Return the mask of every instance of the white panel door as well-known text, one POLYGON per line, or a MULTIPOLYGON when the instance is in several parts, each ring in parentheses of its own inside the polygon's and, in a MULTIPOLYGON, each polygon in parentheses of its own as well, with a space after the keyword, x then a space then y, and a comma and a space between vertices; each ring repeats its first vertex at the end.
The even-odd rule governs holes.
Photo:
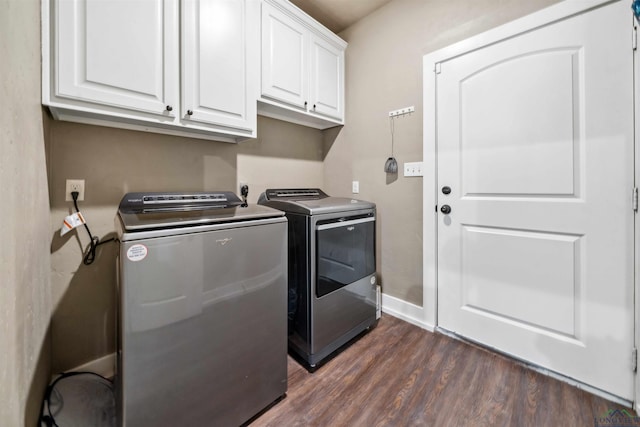
POLYGON ((178 4, 171 0, 67 0, 54 3, 57 16, 56 32, 55 36, 57 81, 55 95, 76 100, 168 116, 173 116, 176 97, 176 84, 178 76, 178 4))
POLYGON ((182 93, 183 97, 181 117, 197 122, 227 126, 242 129, 251 130, 255 128, 256 114, 256 94, 251 80, 255 74, 251 71, 258 65, 252 59, 251 55, 257 55, 257 37, 252 36, 253 32, 247 29, 248 25, 255 27, 259 23, 250 21, 250 0, 184 0, 183 5, 182 47, 183 59, 182 93))
POLYGON ((269 4, 262 2, 262 96, 285 102, 294 106, 306 109, 308 104, 308 30, 300 23, 269 4))
POLYGON ((310 39, 310 95, 311 103, 310 107, 311 111, 335 118, 339 119, 343 119, 344 113, 344 50, 337 48, 320 37, 312 35, 310 39))
POLYGON ((441 63, 437 83, 438 217, 438 325, 466 337, 632 401, 633 397, 632 351, 633 345, 633 239, 634 223, 632 201, 633 177, 632 18, 628 3, 621 0, 473 51, 441 63))

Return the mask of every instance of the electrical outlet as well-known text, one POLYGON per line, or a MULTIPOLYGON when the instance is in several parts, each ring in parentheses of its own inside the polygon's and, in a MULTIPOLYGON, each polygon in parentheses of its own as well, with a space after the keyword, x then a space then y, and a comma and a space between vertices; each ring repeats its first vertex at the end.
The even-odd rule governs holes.
POLYGON ((404 176, 407 177, 416 177, 423 176, 423 162, 406 162, 408 163, 404 163, 404 176))
POLYGON ((352 193, 354 194, 358 194, 359 192, 359 181, 353 181, 352 184, 352 193))
POLYGON ((83 201, 85 194, 85 181, 82 179, 66 179, 65 201, 73 201, 71 194, 71 192, 76 191, 79 193, 77 201, 83 201))

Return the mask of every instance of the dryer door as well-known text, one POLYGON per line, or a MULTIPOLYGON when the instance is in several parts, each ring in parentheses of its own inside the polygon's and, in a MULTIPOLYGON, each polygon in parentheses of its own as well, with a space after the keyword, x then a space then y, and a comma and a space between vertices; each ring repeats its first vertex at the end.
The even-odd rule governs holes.
POLYGON ((316 240, 317 248, 317 277, 316 296, 321 297, 327 294, 375 273, 375 218, 371 216, 334 219, 324 223, 319 223, 316 228, 317 232, 316 240))

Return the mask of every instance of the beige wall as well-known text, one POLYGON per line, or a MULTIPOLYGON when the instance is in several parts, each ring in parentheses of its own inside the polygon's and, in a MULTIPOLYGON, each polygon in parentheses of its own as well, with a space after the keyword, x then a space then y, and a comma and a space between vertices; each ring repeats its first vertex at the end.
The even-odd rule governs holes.
POLYGON ((258 121, 258 139, 239 144, 237 152, 237 172, 238 184, 245 183, 250 186, 249 202, 256 202, 260 194, 268 188, 280 188, 292 186, 305 187, 323 187, 323 135, 322 131, 259 116, 258 121))
POLYGON ((236 145, 202 140, 55 121, 50 122, 49 156, 50 162, 49 178, 51 199, 51 227, 48 233, 52 251, 52 282, 54 309, 52 321, 52 370, 56 372, 70 369, 114 351, 115 291, 116 276, 115 267, 116 244, 108 243, 100 247, 94 265, 86 266, 82 264, 82 250, 90 242, 86 231, 81 228, 60 238, 59 230, 65 216, 72 212, 72 203, 63 201, 66 178, 85 180, 85 201, 79 203, 93 234, 103 239, 114 236, 114 220, 118 204, 125 193, 135 191, 187 191, 230 190, 238 192, 237 182, 249 183, 250 189, 249 201, 255 202, 265 187, 298 184, 312 186, 323 186, 322 149, 322 132, 312 129, 267 118, 258 117, 258 139, 236 145))
POLYGON ((39 1, 1 1, 0 24, 0 96, 4 110, 0 117, 0 182, 2 186, 2 201, 0 205, 0 222, 3 236, 0 248, 0 424, 6 426, 35 426, 45 388, 49 378, 50 344, 48 330, 51 311, 48 198, 42 112, 40 104, 40 62, 39 1))
POLYGON ((421 178, 388 178, 381 168, 391 151, 387 111, 414 104, 417 112, 396 122, 396 156, 401 163, 422 160, 422 58, 423 54, 542 7, 556 1, 478 0, 473 2, 457 0, 396 0, 341 34, 350 44, 347 54, 347 127, 323 132, 265 118, 258 118, 258 140, 236 145, 45 120, 44 131, 39 103, 39 1, 3 0, 0 27, 0 97, 9 108, 0 118, 0 180, 3 184, 2 222, 5 226, 5 243, 1 247, 0 326, 0 419, 8 425, 34 424, 50 365, 54 371, 65 370, 114 351, 114 326, 115 244, 102 246, 94 266, 82 266, 81 251, 89 241, 83 229, 61 238, 57 235, 62 220, 72 208, 64 199, 64 181, 68 178, 85 178, 87 195, 81 206, 95 235, 111 236, 117 205, 124 192, 140 190, 209 190, 225 188, 237 190, 238 181, 250 184, 250 201, 255 201, 263 188, 294 185, 323 187, 332 195, 350 195, 351 180, 360 180, 362 198, 377 202, 379 211, 378 267, 386 293, 420 305, 422 301, 421 178), (53 344, 50 364, 48 332, 50 315, 53 344), (47 142, 49 208, 43 132, 47 142))
POLYGON ((401 171, 397 177, 387 176, 382 169, 391 149, 391 141, 388 115, 389 111, 413 105, 417 108, 414 114, 397 119, 395 123, 395 155, 401 169, 404 162, 422 161, 422 58, 425 54, 532 12, 556 2, 558 0, 537 0, 524 2, 520 0, 395 0, 339 34, 349 43, 346 58, 346 124, 336 137, 326 132, 325 188, 331 195, 351 195, 351 180, 360 181, 360 198, 376 202, 378 209, 378 268, 384 293, 422 306, 422 178, 404 178, 401 171))

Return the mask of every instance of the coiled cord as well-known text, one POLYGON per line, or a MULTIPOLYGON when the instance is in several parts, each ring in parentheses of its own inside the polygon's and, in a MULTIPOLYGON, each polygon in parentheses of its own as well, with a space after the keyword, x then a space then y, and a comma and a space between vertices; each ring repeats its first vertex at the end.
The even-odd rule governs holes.
MULTIPOLYGON (((101 242, 98 236, 93 236, 86 222, 84 222, 84 226, 90 238, 90 245, 88 250, 83 259, 83 265, 91 265, 95 261, 96 255, 96 250, 98 246, 115 240, 115 238, 112 238, 102 241, 101 242)), ((77 200, 79 193, 75 191, 71 192, 71 193, 75 209, 77 213, 79 213, 79 209, 77 204, 77 200)))

